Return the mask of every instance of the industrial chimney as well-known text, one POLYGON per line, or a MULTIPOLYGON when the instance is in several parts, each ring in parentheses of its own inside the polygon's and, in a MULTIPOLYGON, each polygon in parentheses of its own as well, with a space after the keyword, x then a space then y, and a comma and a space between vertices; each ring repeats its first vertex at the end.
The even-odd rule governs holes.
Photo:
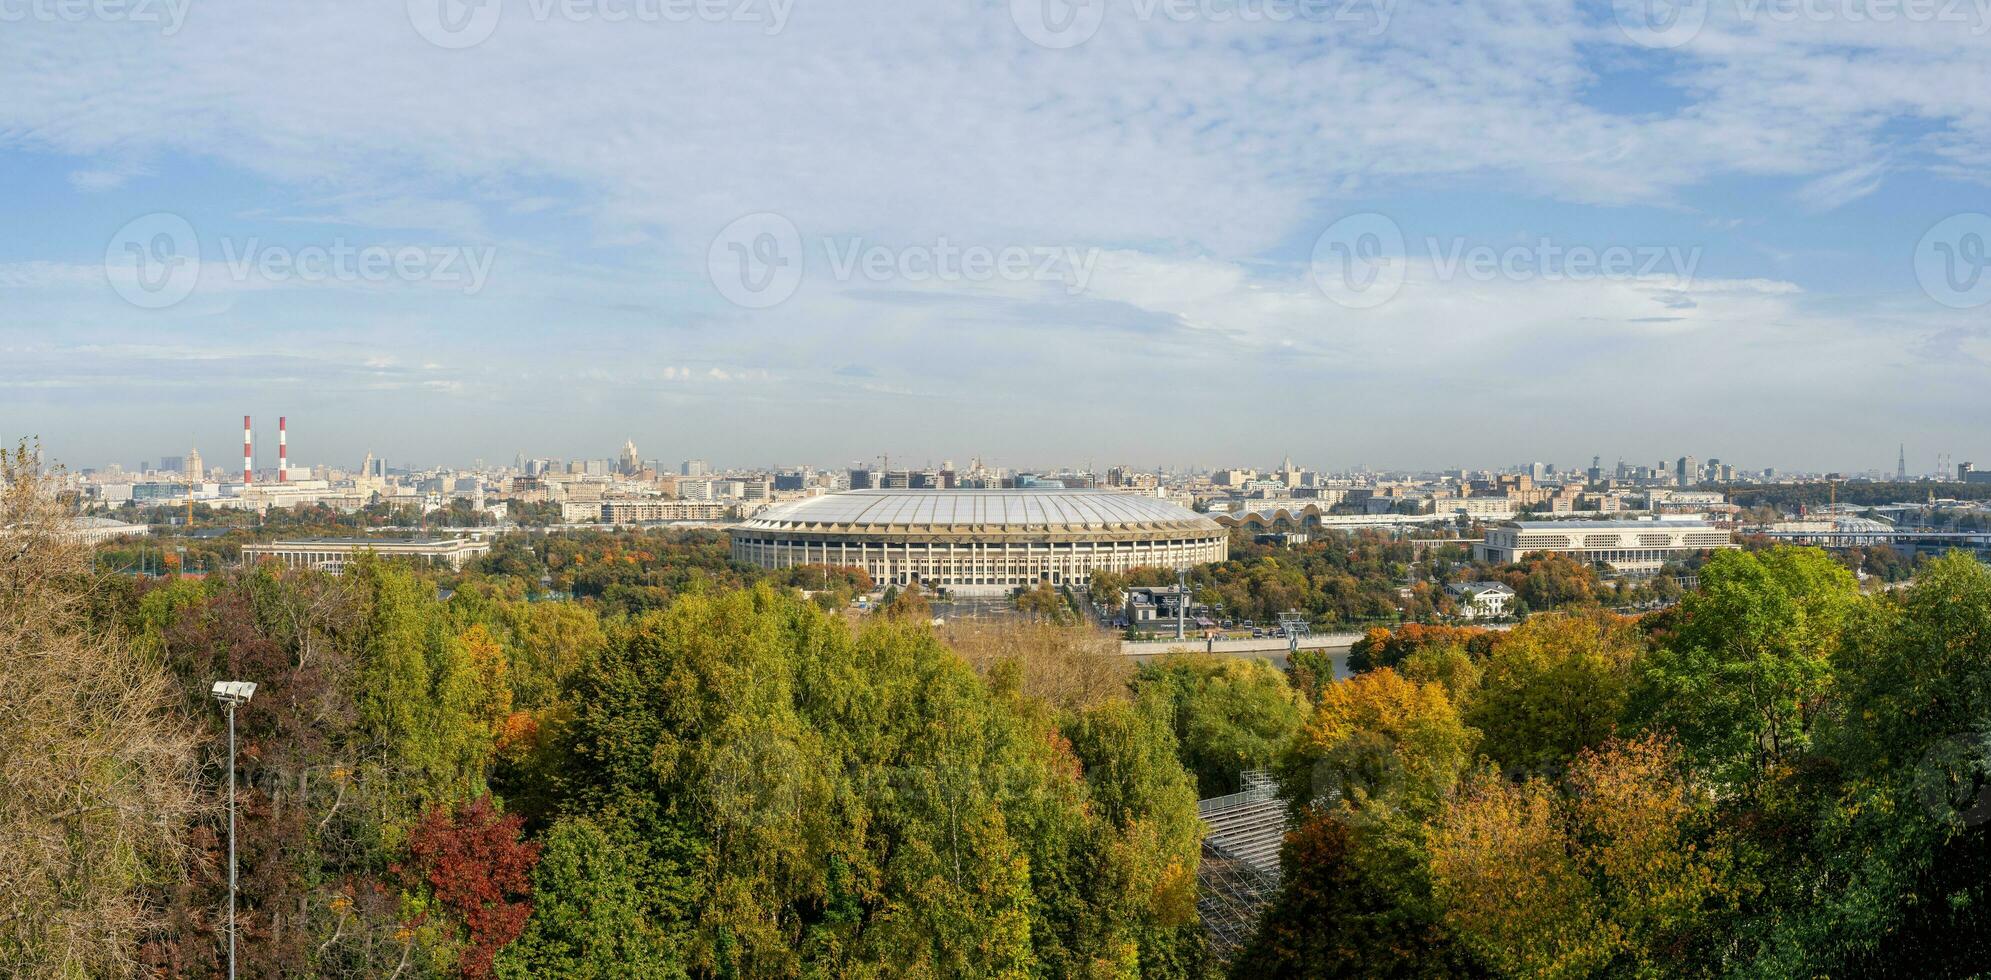
POLYGON ((286 428, 287 418, 279 416, 279 452, 278 483, 287 483, 287 435, 286 428))
POLYGON ((244 446, 243 481, 245 486, 250 485, 253 479, 253 463, 251 425, 251 417, 245 414, 244 421, 244 446))

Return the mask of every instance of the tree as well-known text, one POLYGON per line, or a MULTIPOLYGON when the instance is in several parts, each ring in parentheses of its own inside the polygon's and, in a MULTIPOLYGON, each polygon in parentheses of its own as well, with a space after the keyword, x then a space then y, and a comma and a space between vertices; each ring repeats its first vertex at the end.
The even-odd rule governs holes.
POLYGON ((644 894, 643 849, 609 834, 587 816, 563 817, 547 835, 540 858, 532 873, 533 912, 521 936, 500 951, 496 964, 497 975, 512 980, 539 977, 562 977, 580 980, 659 980, 686 975, 663 931, 648 915, 650 905, 644 894))
POLYGON ((1066 738, 1046 709, 985 683, 923 623, 871 616, 861 631, 784 591, 762 588, 685 597, 613 629, 609 646, 574 683, 574 718, 565 727, 564 812, 587 814, 628 851, 645 917, 693 973, 784 975, 810 972, 933 975, 1016 972, 1071 976, 1108 968, 1163 969, 1195 948, 1197 926, 1159 911, 1194 873, 1194 799, 1166 741, 1147 720, 1098 715, 1082 738, 1066 738))
POLYGON ((1671 976, 1715 973, 1712 952, 1729 898, 1721 885, 1732 859, 1724 841, 1706 837, 1713 799, 1686 779, 1676 752, 1659 738, 1582 750, 1563 789, 1537 776, 1516 784, 1487 769, 1476 775, 1462 795, 1437 821, 1431 836, 1431 875, 1447 926, 1497 974, 1516 977, 1671 976))
POLYGON ((1502 635, 1482 628, 1410 623, 1393 630, 1379 628, 1370 630, 1351 647, 1348 664, 1350 671, 1358 673, 1379 667, 1394 667, 1415 651, 1431 647, 1458 646, 1477 656, 1484 656, 1502 635))
POLYGON ((889 586, 877 606, 877 613, 890 618, 921 622, 929 622, 933 617, 930 603, 917 583, 913 583, 900 590, 897 586, 889 586))
POLYGON ((1362 809, 1377 805, 1419 816, 1435 811, 1450 792, 1470 760, 1479 733, 1464 724, 1456 707, 1440 684, 1410 682, 1389 668, 1378 668, 1324 689, 1310 719, 1301 729, 1282 759, 1280 776, 1286 799, 1297 807, 1312 803, 1362 809))
POLYGON ((451 633, 444 611, 434 599, 433 586, 410 571, 364 556, 348 566, 343 579, 354 591, 364 618, 356 700, 361 726, 372 745, 372 763, 392 770, 412 787, 411 799, 422 805, 473 798, 485 791, 485 770, 493 747, 492 704, 509 698, 487 686, 495 681, 495 662, 481 673, 461 639, 451 633))
POLYGON ((1262 915, 1257 932, 1233 962, 1230 975, 1241 980, 1266 977, 1371 978, 1443 978, 1472 975, 1471 965, 1439 920, 1417 857, 1392 838, 1391 825, 1307 806, 1286 837, 1282 851, 1283 872, 1278 896, 1262 915))
POLYGON ((1133 681, 1136 697, 1151 697, 1164 704, 1184 766, 1195 776, 1199 795, 1210 797, 1238 791, 1241 770, 1270 768, 1303 720, 1302 702, 1282 673, 1265 661, 1198 654, 1173 654, 1140 666, 1133 681))
POLYGON ((1631 714, 1649 730, 1675 733, 1681 748, 1699 769, 1732 788, 1754 785, 1768 769, 1805 750, 1831 684, 1831 661, 1843 631, 1862 601, 1852 575, 1815 549, 1781 547, 1762 552, 1725 551, 1716 553, 1700 571, 1700 589, 1682 600, 1675 633, 1643 666, 1631 714))
POLYGON ((540 845, 519 840, 522 820, 514 815, 500 815, 487 794, 451 813, 439 807, 431 810, 408 835, 408 876, 417 887, 426 888, 436 905, 462 933, 455 959, 456 970, 467 980, 484 980, 493 974, 493 960, 501 949, 521 934, 533 909, 529 901, 531 872, 540 854, 540 845))
POLYGON ((170 711, 178 697, 160 664, 87 621, 89 553, 70 532, 71 521, 55 475, 43 473, 38 452, 23 444, 13 453, 0 452, 0 760, 0 932, 0 973, 17 976, 86 976, 131 973, 140 938, 163 924, 161 911, 143 889, 178 868, 186 828, 198 812, 193 794, 194 754, 191 727, 170 711))
POLYGON ((1484 734, 1480 749, 1508 769, 1557 773, 1587 747, 1598 745, 1616 733, 1643 650, 1643 640, 1628 620, 1604 612, 1585 615, 1559 614, 1535 617, 1506 634, 1486 661, 1481 680, 1465 719, 1484 734))
POLYGON ((1069 624, 1077 621, 1073 611, 1063 595, 1045 581, 1032 589, 1020 591, 1015 598, 1016 609, 1034 619, 1040 618, 1059 625, 1069 624))

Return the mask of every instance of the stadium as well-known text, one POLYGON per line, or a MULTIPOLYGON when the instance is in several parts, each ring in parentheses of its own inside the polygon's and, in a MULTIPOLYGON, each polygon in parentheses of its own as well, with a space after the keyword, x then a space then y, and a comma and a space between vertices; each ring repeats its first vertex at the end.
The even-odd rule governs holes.
POLYGON ((1181 567, 1226 559, 1229 532, 1204 516, 1155 497, 1100 490, 887 490, 852 491, 778 504, 730 530, 734 559, 772 569, 814 564, 861 567, 879 584, 918 585, 966 594, 995 594, 1039 584, 1084 587, 1095 571, 1156 567, 1181 567))

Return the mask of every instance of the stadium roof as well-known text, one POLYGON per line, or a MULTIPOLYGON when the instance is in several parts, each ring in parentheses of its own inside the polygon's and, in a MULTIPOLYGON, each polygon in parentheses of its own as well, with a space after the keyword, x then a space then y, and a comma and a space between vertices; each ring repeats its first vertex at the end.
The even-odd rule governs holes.
POLYGON ((1105 530, 1165 526, 1209 532, 1221 530, 1212 520, 1173 503, 1151 496, 1103 490, 1035 489, 997 490, 918 490, 892 489, 850 491, 778 504, 759 512, 747 526, 766 527, 828 526, 878 529, 916 527, 1105 530))

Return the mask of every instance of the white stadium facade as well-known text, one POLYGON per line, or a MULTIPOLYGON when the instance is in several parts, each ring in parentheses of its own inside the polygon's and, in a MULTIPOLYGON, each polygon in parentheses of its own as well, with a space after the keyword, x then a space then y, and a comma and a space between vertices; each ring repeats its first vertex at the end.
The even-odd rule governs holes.
POLYGON ((1103 490, 883 490, 848 491, 774 505, 730 530, 734 559, 771 569, 808 565, 859 567, 880 584, 918 585, 966 594, 998 593, 1039 584, 1085 587, 1094 571, 1152 567, 1177 568, 1224 560, 1228 553, 1228 530, 1202 515, 1156 497, 1103 490))

